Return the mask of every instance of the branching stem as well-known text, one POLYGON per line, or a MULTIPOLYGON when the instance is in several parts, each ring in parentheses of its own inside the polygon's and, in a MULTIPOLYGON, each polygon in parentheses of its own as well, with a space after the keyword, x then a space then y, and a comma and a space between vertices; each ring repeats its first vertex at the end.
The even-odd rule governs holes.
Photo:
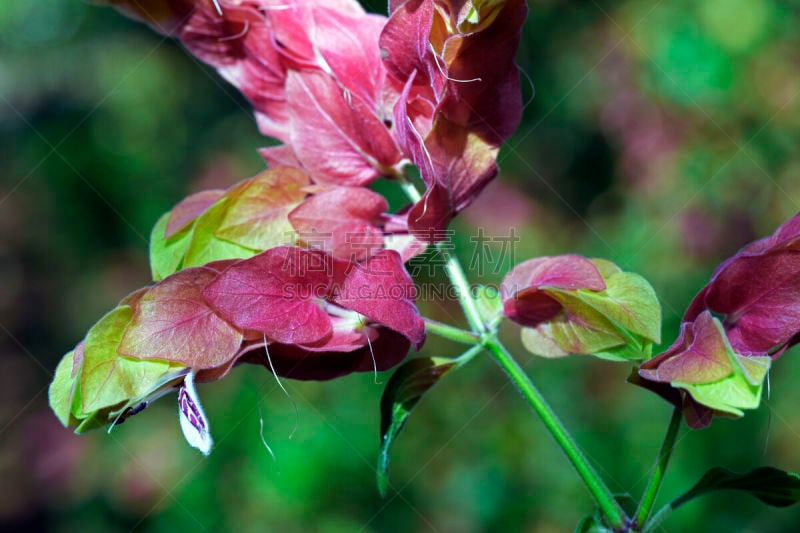
POLYGON ((616 530, 623 530, 628 522, 626 515, 606 485, 580 449, 568 431, 537 388, 516 361, 502 344, 495 338, 484 339, 484 344, 540 418, 557 443, 563 451, 597 503, 608 523, 616 530))
MULTIPOLYGON (((457 293, 458 298, 467 319, 473 331, 469 332, 428 320, 425 327, 430 331, 459 342, 470 342, 488 349, 498 363, 541 419, 547 429, 564 452, 596 501, 608 524, 619 532, 630 526, 630 521, 602 479, 589 462, 561 421, 523 370, 497 338, 497 323, 488 328, 479 311, 470 285, 457 257, 449 252, 441 243, 437 243, 437 248, 444 258, 447 274, 457 293)), ((421 195, 410 181, 400 179, 400 183, 408 198, 415 203, 420 200, 421 195)))
POLYGON ((480 337, 475 333, 427 318, 425 318, 425 323, 426 331, 447 339, 456 342, 473 346, 479 343, 480 337))

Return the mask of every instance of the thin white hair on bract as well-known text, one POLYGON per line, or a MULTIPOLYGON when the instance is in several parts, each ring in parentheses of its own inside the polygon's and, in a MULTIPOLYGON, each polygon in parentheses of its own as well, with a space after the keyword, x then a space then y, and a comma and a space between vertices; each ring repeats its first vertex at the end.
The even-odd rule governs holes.
POLYGON ((232 35, 224 37, 221 37, 216 40, 219 42, 225 42, 235 40, 241 38, 245 36, 249 30, 250 26, 249 25, 249 21, 245 21, 243 29, 237 34, 232 35))
MULTIPOLYGON (((377 363, 376 359, 370 339, 368 334, 365 333, 365 337, 367 341, 369 349, 373 364, 374 384, 380 385, 383 383, 378 381, 377 363)), ((365 325, 362 316, 359 316, 359 321, 363 329, 365 325)))
POLYGON ((475 78, 462 80, 462 79, 451 78, 444 70, 442 66, 439 61, 439 58, 434 49, 432 44, 430 44, 431 51, 438 70, 448 81, 459 83, 464 83, 481 82, 483 78, 477 77, 475 78))
POLYGON ((288 438, 292 439, 299 426, 299 409, 297 404, 283 384, 276 372, 270 356, 265 333, 263 339, 266 356, 270 369, 278 385, 293 405, 295 412, 295 425, 288 438))
POLYGON ((527 108, 534 99, 536 94, 535 86, 532 78, 526 70, 517 65, 518 70, 524 77, 527 80, 531 90, 531 94, 527 100, 523 105, 523 109, 527 108))
POLYGON ((259 422, 260 426, 259 433, 260 438, 263 445, 270 455, 272 457, 273 461, 277 463, 277 459, 274 452, 267 442, 264 433, 264 419, 263 414, 261 408, 261 400, 257 398, 257 406, 259 417, 259 422))

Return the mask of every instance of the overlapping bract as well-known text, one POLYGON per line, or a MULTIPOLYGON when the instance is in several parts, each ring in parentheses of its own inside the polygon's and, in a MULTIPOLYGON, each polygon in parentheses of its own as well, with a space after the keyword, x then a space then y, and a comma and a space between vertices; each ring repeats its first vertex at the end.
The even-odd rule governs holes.
POLYGON ((782 225, 770 236, 748 245, 718 267, 708 285, 701 290, 690 305, 684 317, 685 322, 693 320, 706 309, 723 317, 722 322, 731 345, 738 352, 744 354, 770 353, 774 358, 799 341, 797 335, 800 330, 800 214, 797 214, 782 225))
POLYGON ((460 210, 464 209, 497 173, 496 158, 500 144, 518 127, 522 109, 518 75, 514 60, 526 11, 525 0, 486 1, 416 0, 390 3, 390 18, 368 14, 353 0, 326 2, 310 0, 219 0, 219 12, 210 0, 154 0, 142 3, 129 0, 111 0, 114 5, 151 23, 157 30, 177 36, 193 54, 213 66, 252 102, 261 131, 285 144, 261 150, 269 164, 290 164, 303 168, 315 183, 362 187, 379 176, 398 176, 409 161, 418 167, 427 187, 424 198, 410 210, 408 226, 422 239, 432 240, 460 210))
POLYGON ((80 432, 123 420, 162 394, 176 390, 190 374, 202 382, 221 378, 238 362, 262 364, 281 376, 303 379, 329 379, 353 372, 386 370, 403 360, 412 344, 419 349, 424 339, 424 325, 416 309, 414 285, 403 267, 406 259, 424 248, 409 233, 404 216, 386 214, 387 202, 374 192, 358 187, 312 185, 306 173, 297 167, 276 166, 225 190, 202 191, 187 198, 158 220, 151 237, 151 263, 156 284, 133 293, 90 330, 84 342, 64 357, 51 388, 51 404, 62 422, 80 432))
POLYGON ((288 213, 302 202, 308 194, 304 190, 309 184, 308 178, 301 170, 290 167, 275 167, 256 176, 242 181, 226 191, 220 190, 203 191, 189 196, 160 218, 152 230, 150 245, 150 261, 154 280, 160 280, 183 268, 200 266, 217 260, 247 258, 272 247, 284 244, 294 244, 296 235, 288 219, 288 213))
POLYGON ((771 358, 765 355, 741 355, 732 348, 719 320, 713 317, 708 311, 704 311, 693 322, 684 322, 678 339, 667 351, 641 365, 632 381, 656 392, 675 405, 682 407, 686 421, 693 429, 708 426, 714 413, 731 416, 742 416, 742 409, 755 409, 760 403, 764 379, 771 365, 771 358))
POLYGON ((361 263, 337 259, 321 251, 279 245, 247 260, 228 260, 180 270, 152 286, 135 292, 91 328, 85 340, 61 362, 51 389, 51 403, 64 424, 84 430, 113 421, 128 409, 177 386, 188 372, 195 373, 199 382, 221 378, 238 362, 260 363, 282 376, 300 379, 328 379, 352 372, 388 369, 403 359, 412 343, 418 349, 424 341, 424 325, 414 304, 415 290, 397 251, 383 250, 361 263))
POLYGON ((692 427, 699 428, 710 424, 713 414, 742 415, 742 409, 753 409, 759 405, 762 385, 772 360, 797 343, 800 332, 800 213, 779 227, 773 235, 750 244, 722 264, 713 275, 711 281, 695 297, 684 316, 680 336, 668 350, 642 365, 637 375, 632 376, 632 381, 658 393, 676 405, 683 407, 686 420, 692 427))
POLYGON ((276 246, 301 244, 307 247, 323 250, 334 257, 351 261, 363 261, 384 249, 396 250, 405 261, 424 250, 424 245, 410 234, 404 215, 388 215, 386 199, 366 188, 338 186, 311 186, 308 176, 297 167, 275 166, 226 190, 203 191, 189 196, 160 218, 151 232, 150 261, 154 279, 158 281, 183 268, 201 266, 213 261, 248 258, 276 246))
POLYGON ((617 361, 640 360, 650 356, 653 343, 660 343, 661 312, 657 297, 648 282, 636 273, 624 272, 611 262, 596 259, 591 260, 575 255, 536 258, 517 265, 505 278, 501 286, 504 315, 523 326, 522 342, 531 353, 547 357, 560 357, 572 354, 586 354, 617 361))
POLYGON ((390 83, 402 91, 393 112, 397 136, 405 153, 419 169, 427 188, 423 199, 412 208, 409 217, 411 228, 421 232, 445 228, 454 215, 466 207, 497 174, 496 159, 498 148, 518 126, 522 111, 518 71, 513 61, 527 9, 524 0, 491 1, 409 0, 405 2, 391 2, 392 13, 381 35, 381 45, 390 83))

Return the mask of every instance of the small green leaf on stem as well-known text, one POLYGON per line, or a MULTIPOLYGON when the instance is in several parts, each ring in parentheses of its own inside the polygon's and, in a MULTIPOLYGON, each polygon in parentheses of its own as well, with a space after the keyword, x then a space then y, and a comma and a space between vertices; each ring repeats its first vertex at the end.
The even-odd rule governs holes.
POLYGON ((388 486, 389 451, 393 442, 405 424, 411 412, 423 395, 432 387, 450 370, 458 364, 453 360, 437 357, 412 359, 400 366, 388 381, 381 400, 381 441, 377 472, 377 483, 381 495, 385 496, 388 486))
POLYGON ((770 506, 781 507, 786 507, 800 501, 800 475, 788 472, 772 467, 760 467, 745 473, 734 472, 721 467, 714 467, 707 472, 695 486, 685 493, 671 502, 670 506, 674 509, 683 504, 697 497, 710 492, 722 490, 736 490, 748 493, 770 506))
POLYGON ((654 531, 671 513, 684 504, 698 497, 715 491, 730 490, 745 492, 757 498, 765 504, 776 507, 787 507, 800 501, 800 475, 782 470, 774 467, 760 467, 744 473, 739 473, 720 467, 714 467, 705 473, 701 479, 690 489, 667 504, 654 515, 644 527, 642 531, 654 531))

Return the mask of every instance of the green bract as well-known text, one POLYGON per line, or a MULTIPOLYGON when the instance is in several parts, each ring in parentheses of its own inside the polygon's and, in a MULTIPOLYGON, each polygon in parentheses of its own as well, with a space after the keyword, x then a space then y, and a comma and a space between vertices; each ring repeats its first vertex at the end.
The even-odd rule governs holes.
POLYGON ((159 219, 151 234, 150 257, 153 279, 160 280, 183 268, 203 265, 220 260, 249 258, 269 248, 295 242, 295 232, 286 215, 306 197, 303 188, 309 184, 308 177, 299 169, 287 167, 275 167, 242 182, 225 191, 207 191, 190 196, 159 219))
POLYGON ((623 271, 614 264, 604 260, 590 260, 573 255, 534 259, 520 264, 507 275, 501 288, 505 315, 523 326, 522 339, 526 348, 534 354, 546 357, 560 357, 572 354, 585 354, 616 361, 641 360, 652 354, 652 345, 660 343, 661 312, 657 296, 648 282, 638 274, 623 271))
POLYGON ((705 310, 694 322, 684 323, 679 339, 665 352, 642 365, 637 373, 641 379, 637 383, 648 388, 654 388, 656 383, 666 383, 689 394, 688 403, 684 407, 689 424, 696 428, 708 424, 713 413, 742 417, 743 409, 756 409, 760 403, 764 381, 771 364, 771 358, 763 355, 742 355, 734 351, 720 321, 705 310))
POLYGON ((171 387, 171 382, 180 378, 186 371, 185 366, 165 361, 136 359, 122 356, 117 351, 120 340, 133 315, 130 305, 121 305, 107 314, 90 329, 85 340, 63 358, 57 367, 55 376, 49 390, 50 405, 64 426, 76 428, 76 432, 80 433, 114 421, 127 410, 171 387))

